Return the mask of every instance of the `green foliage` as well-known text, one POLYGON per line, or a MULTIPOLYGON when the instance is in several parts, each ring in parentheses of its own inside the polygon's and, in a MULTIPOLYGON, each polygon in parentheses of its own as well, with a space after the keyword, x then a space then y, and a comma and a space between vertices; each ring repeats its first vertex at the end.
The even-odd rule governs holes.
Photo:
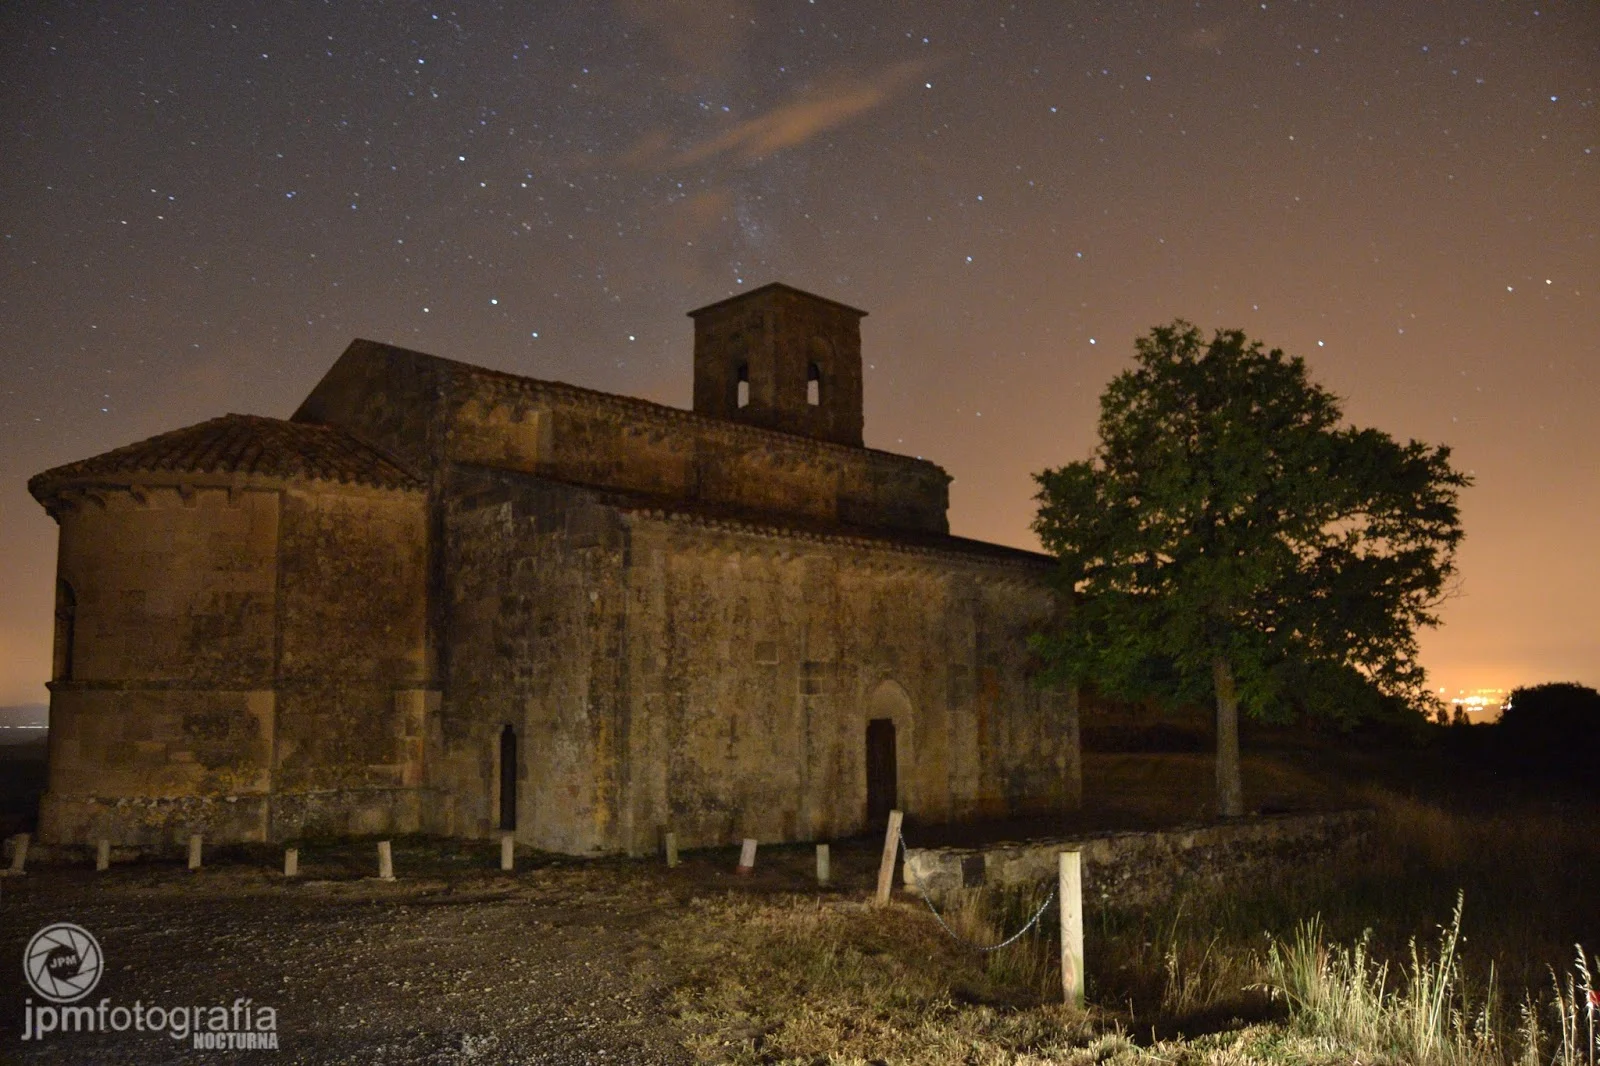
POLYGON ((1445 590, 1460 537, 1457 494, 1470 480, 1450 466, 1448 448, 1396 441, 1379 430, 1343 426, 1339 399, 1309 380, 1304 362, 1249 340, 1239 331, 1219 331, 1208 344, 1195 327, 1178 320, 1137 341, 1137 366, 1113 379, 1102 398, 1098 445, 1092 458, 1040 473, 1036 533, 1060 562, 1059 581, 1069 603, 1057 626, 1035 638, 1034 646, 1055 681, 1091 681, 1112 696, 1194 702, 1220 697, 1230 675, 1243 710, 1259 718, 1282 718, 1304 710, 1350 720, 1378 709, 1382 697, 1431 706, 1416 652, 1416 629, 1437 622, 1433 610, 1445 590))

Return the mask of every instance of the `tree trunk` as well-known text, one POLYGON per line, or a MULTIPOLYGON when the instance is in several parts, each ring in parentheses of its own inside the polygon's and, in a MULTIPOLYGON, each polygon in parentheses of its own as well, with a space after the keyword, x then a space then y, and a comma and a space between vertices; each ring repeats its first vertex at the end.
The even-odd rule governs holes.
POLYGON ((1219 655, 1213 661, 1213 675, 1217 706, 1216 775, 1218 814, 1225 818, 1237 818, 1243 815, 1242 781, 1240 762, 1238 700, 1234 678, 1227 660, 1219 655))
POLYGON ((1083 784, 1081 738, 1081 686, 1074 682, 1066 690, 1064 696, 1058 695, 1057 700, 1064 705, 1065 714, 1061 732, 1063 787, 1063 806, 1066 811, 1081 811, 1083 798, 1083 784))

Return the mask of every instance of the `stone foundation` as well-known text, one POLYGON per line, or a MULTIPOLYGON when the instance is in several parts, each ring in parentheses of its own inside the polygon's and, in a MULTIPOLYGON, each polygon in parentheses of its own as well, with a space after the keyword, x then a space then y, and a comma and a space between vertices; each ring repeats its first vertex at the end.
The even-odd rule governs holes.
POLYGON ((267 808, 265 795, 198 796, 161 798, 133 797, 106 798, 57 795, 47 791, 41 801, 38 837, 41 843, 90 846, 99 839, 109 839, 113 845, 157 852, 185 847, 190 834, 199 833, 210 841, 261 842, 266 840, 267 808))
POLYGON ((184 848, 190 835, 198 832, 214 843, 259 843, 288 841, 308 837, 363 836, 385 834, 445 833, 448 828, 440 821, 449 804, 435 790, 410 788, 353 788, 312 792, 201 797, 130 797, 108 798, 45 794, 42 799, 38 837, 41 843, 90 849, 102 837, 116 846, 157 854, 184 848))
POLYGON ((442 834, 447 830, 441 819, 449 804, 439 790, 423 788, 353 788, 315 792, 274 794, 271 807, 271 839, 280 842, 312 837, 367 836, 385 834, 407 835, 421 833, 442 834))

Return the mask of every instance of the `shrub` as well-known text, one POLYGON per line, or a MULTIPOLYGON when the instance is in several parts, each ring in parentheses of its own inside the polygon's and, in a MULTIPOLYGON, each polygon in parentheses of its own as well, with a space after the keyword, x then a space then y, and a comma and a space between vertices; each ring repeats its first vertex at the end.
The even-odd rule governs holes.
POLYGON ((1591 784, 1600 783, 1595 771, 1597 747, 1600 743, 1600 691, 1575 683, 1547 683, 1514 689, 1495 728, 1508 755, 1530 768, 1551 770, 1579 778, 1591 784))

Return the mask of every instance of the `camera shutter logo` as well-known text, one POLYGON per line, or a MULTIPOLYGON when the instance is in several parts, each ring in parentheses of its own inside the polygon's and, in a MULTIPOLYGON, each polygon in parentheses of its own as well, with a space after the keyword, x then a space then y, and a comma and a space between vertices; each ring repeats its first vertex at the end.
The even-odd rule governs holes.
POLYGON ((100 946, 94 936, 80 926, 68 923, 56 923, 39 930, 29 941, 24 954, 24 971, 29 984, 42 998, 57 1003, 71 1003, 88 995, 98 983, 104 967, 104 959, 100 946))

